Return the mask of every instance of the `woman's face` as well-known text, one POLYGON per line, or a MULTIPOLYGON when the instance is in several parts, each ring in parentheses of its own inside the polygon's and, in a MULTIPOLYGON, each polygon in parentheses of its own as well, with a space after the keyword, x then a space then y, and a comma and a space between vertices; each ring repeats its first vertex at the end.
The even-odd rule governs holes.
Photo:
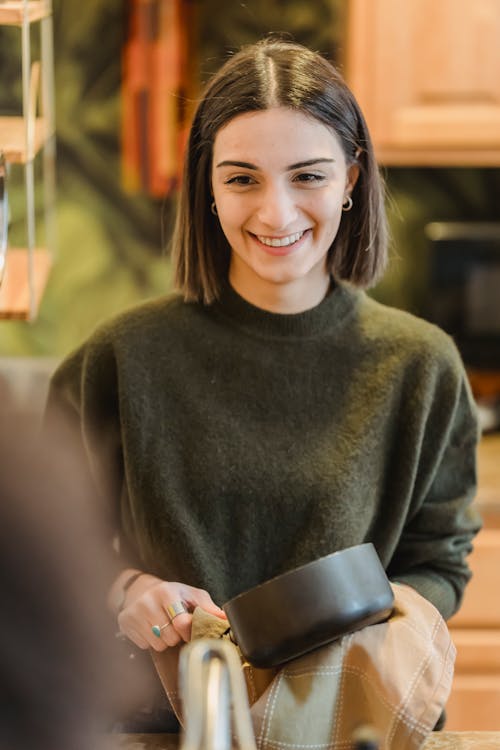
POLYGON ((278 312, 298 312, 317 305, 325 295, 329 285, 329 275, 326 265, 327 253, 337 233, 342 215, 342 203, 353 188, 358 174, 357 165, 347 168, 343 149, 333 131, 314 119, 287 108, 272 109, 238 115, 218 132, 214 143, 212 173, 212 188, 220 224, 231 248, 229 281, 241 296, 257 306, 278 312))

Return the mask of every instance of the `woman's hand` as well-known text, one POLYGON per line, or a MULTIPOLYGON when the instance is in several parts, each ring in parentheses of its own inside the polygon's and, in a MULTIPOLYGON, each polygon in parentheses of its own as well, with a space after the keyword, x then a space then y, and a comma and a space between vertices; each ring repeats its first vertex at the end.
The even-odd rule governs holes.
POLYGON ((142 649, 152 648, 158 652, 176 645, 181 641, 189 642, 191 635, 192 611, 197 606, 218 617, 226 619, 224 611, 215 604, 207 592, 178 582, 168 582, 148 574, 143 574, 134 583, 127 594, 125 605, 118 617, 118 624, 121 632, 142 649), (181 601, 190 612, 176 615, 173 619, 167 614, 167 607, 181 601), (155 635, 152 629, 155 625, 161 627, 160 636, 155 635))

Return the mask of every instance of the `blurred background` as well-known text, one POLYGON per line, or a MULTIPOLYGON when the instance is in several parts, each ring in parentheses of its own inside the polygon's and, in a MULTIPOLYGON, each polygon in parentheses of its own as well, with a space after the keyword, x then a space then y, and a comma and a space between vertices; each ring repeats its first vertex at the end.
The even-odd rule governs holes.
MULTIPOLYGON (((460 31, 443 34, 434 5, 429 15, 426 0, 408 3, 387 18, 386 3, 349 2, 345 0, 250 0, 230 3, 225 0, 87 0, 53 0, 55 77, 57 198, 56 205, 57 254, 33 323, 0 321, 0 356, 62 356, 79 343, 102 319, 136 302, 167 291, 171 286, 167 251, 175 206, 175 187, 189 111, 201 85, 232 51, 273 31, 281 31, 332 58, 343 70, 359 98, 374 134, 388 130, 372 103, 388 111, 391 93, 400 88, 407 99, 411 86, 418 86, 413 62, 403 62, 402 55, 426 58, 425 80, 434 80, 440 71, 457 88, 465 73, 456 62, 443 71, 447 40, 452 45, 460 40, 460 31), (151 47, 163 43, 163 82, 151 75, 151 47), (151 109, 162 96, 170 100, 158 114, 151 109), (163 175, 150 174, 161 161, 167 161, 163 175), (444 60, 432 60, 434 47, 443 49, 444 60), (420 27, 413 17, 415 4, 420 7, 420 27), (139 94, 142 98, 143 114, 134 109, 139 94), (159 32, 160 6, 167 15, 159 32), (377 4, 381 6, 380 18, 375 17, 377 4), (166 132, 163 143, 157 133, 166 132), (141 45, 141 35, 150 41, 141 45)), ((431 222, 500 222, 500 119, 494 161, 485 154, 481 128, 449 156, 443 155, 460 124, 451 118, 438 124, 442 142, 427 149, 429 124, 420 122, 422 144, 403 149, 377 144, 387 184, 392 237, 390 272, 372 293, 382 301, 422 314, 428 302, 431 244, 424 228, 431 222)), ((15 112, 21 106, 20 28, 0 26, 0 115, 15 112)), ((22 244, 25 230, 24 182, 21 167, 13 167, 9 176, 10 223, 9 245, 22 244)), ((455 109, 459 118, 463 91, 441 92, 442 104, 455 109)), ((464 84, 472 104, 482 105, 473 81, 464 84)), ((438 105, 440 92, 419 92, 425 104, 438 105)), ((481 59, 498 86, 500 66, 491 71, 492 61, 481 59)), ((36 58, 38 43, 36 24, 32 24, 32 55, 36 58)), ((484 35, 474 42, 476 56, 488 46, 484 35)), ((497 1, 485 4, 495 8, 498 30, 500 9, 497 1)), ((41 212, 42 190, 36 190, 37 211, 41 212)), ((463 31, 471 30, 470 20, 462 15, 463 31)), ((455 4, 440 0, 456 17, 455 4)), ((37 178, 42 167, 35 162, 37 178)))

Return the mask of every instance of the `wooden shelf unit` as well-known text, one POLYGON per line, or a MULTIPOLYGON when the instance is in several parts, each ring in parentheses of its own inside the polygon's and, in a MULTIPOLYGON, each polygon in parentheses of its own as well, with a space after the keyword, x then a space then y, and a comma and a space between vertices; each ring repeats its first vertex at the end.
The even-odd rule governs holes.
POLYGON ((25 122, 22 116, 0 116, 0 145, 6 160, 12 164, 24 164, 35 156, 39 152, 50 135, 47 121, 41 117, 36 118, 34 125, 33 154, 28 154, 26 142, 25 122))
POLYGON ((31 319, 32 315, 37 313, 41 298, 46 285, 52 263, 52 258, 50 252, 43 248, 34 248, 32 258, 32 272, 30 272, 30 255, 27 249, 10 248, 7 254, 5 268, 0 289, 0 320, 20 320, 27 321, 31 319), (30 286, 30 279, 34 285, 32 290, 30 286))
POLYGON ((7 2, 0 2, 0 25, 8 25, 21 26, 25 19, 30 23, 35 22, 47 17, 51 12, 51 3, 47 0, 30 0, 26 4, 27 11, 25 11, 25 3, 21 0, 10 0, 7 2))
MULTIPOLYGON (((4 273, 0 282, 0 320, 11 319, 32 321, 36 317, 42 293, 45 287, 55 245, 54 211, 55 201, 55 151, 52 6, 51 0, 10 0, 0 3, 0 26, 18 26, 20 30, 22 93, 22 112, 18 115, 0 115, 0 151, 7 167, 4 177, 6 181, 5 196, 8 192, 8 173, 11 165, 20 165, 24 168, 26 227, 25 249, 7 247, 4 273), (36 245, 35 192, 37 186, 35 181, 34 160, 41 151, 43 160, 43 178, 45 235, 47 247, 42 249, 36 245), (41 47, 40 59, 32 62, 30 33, 31 23, 39 23, 41 47)), ((2 239, 2 246, 6 241, 7 233, 2 239)))

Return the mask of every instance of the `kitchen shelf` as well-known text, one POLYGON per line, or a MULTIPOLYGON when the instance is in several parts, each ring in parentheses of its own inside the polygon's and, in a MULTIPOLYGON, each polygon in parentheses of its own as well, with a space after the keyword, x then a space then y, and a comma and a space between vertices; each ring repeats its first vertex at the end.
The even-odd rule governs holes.
POLYGON ((21 0, 11 0, 7 2, 0 2, 0 25, 22 25, 25 19, 30 23, 35 22, 47 17, 51 12, 51 2, 48 0, 31 0, 26 3, 21 0))
POLYGON ((30 251, 23 249, 12 248, 7 252, 5 269, 0 289, 0 320, 20 320, 29 321, 36 315, 42 294, 45 288, 52 263, 51 253, 47 249, 41 248, 32 249, 33 290, 30 286, 30 251))
POLYGON ((0 26, 18 26, 20 31, 20 71, 22 82, 22 111, 11 115, 1 114, 0 119, 0 151, 6 165, 3 189, 4 201, 7 206, 9 170, 12 165, 21 165, 24 171, 26 236, 22 241, 24 248, 8 248, 8 225, 1 238, 2 247, 7 244, 6 266, 0 289, 0 320, 34 320, 38 310, 40 299, 46 284, 55 248, 55 149, 53 55, 52 0, 0 0, 0 26), (44 248, 39 247, 36 238, 35 193, 38 187, 35 177, 35 158, 41 158, 45 233, 44 248), (36 22, 39 30, 40 40, 39 59, 31 60, 31 25, 36 22))
POLYGON ((0 119, 0 147, 8 163, 24 164, 35 156, 50 136, 48 124, 45 118, 39 117, 34 121, 33 140, 33 154, 28 154, 26 142, 26 124, 24 118, 20 116, 2 116, 0 119))

